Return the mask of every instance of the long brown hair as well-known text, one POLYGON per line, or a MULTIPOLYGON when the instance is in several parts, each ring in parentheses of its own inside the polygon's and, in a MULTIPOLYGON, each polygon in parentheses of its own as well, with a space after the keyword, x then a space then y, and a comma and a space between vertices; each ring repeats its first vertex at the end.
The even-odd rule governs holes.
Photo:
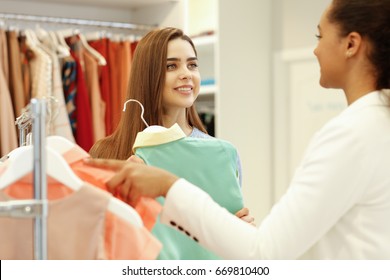
MULTIPOLYGON (((129 85, 126 100, 135 99, 142 103, 144 107, 144 119, 150 125, 163 125, 163 120, 162 95, 164 87, 166 74, 166 63, 168 42, 175 39, 180 38, 189 42, 197 55, 195 47, 191 39, 183 33, 180 29, 168 27, 151 31, 142 38, 137 45, 133 58, 129 85)), ((146 126, 141 119, 141 107, 136 102, 129 102, 126 107, 126 111, 122 113, 120 121, 116 129, 113 134, 96 142, 89 152, 92 157, 97 158, 126 159, 132 155, 132 149, 137 133, 146 128, 146 126)), ((206 133, 206 131, 193 105, 186 109, 187 118, 190 125, 197 128, 206 133)))

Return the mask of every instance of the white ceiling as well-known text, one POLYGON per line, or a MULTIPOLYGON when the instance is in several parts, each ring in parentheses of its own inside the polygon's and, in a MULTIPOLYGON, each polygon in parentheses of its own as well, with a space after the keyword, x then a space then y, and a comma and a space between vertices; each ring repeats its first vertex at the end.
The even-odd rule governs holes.
POLYGON ((62 4, 72 4, 86 6, 103 6, 113 8, 130 8, 128 9, 142 7, 149 5, 162 3, 173 2, 177 2, 180 0, 15 0, 13 1, 30 2, 39 2, 43 3, 62 4))

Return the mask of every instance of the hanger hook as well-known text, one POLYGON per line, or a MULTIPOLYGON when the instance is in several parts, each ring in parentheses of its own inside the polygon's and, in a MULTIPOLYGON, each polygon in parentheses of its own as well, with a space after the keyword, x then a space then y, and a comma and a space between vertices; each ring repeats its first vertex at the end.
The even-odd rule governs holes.
POLYGON ((128 102, 137 102, 141 107, 141 118, 144 123, 147 126, 145 127, 149 127, 149 126, 145 120, 143 114, 144 116, 144 108, 142 104, 142 103, 137 100, 133 99, 130 99, 128 100, 124 103, 123 112, 127 111, 126 110, 126 106, 128 102))

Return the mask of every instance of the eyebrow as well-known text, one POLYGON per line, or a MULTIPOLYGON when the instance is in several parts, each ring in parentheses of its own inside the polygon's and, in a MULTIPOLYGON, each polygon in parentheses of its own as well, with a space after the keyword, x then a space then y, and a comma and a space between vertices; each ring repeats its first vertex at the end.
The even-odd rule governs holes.
MULTIPOLYGON (((180 61, 180 59, 178 58, 167 58, 167 61, 180 61)), ((197 60, 197 57, 190 57, 185 61, 190 61, 197 60)))

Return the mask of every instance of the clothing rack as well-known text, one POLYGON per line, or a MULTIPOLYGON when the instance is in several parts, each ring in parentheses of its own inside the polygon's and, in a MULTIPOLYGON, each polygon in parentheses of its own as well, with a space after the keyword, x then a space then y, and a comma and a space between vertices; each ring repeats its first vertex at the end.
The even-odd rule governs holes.
POLYGON ((33 142, 33 175, 34 199, 26 200, 19 200, 3 202, 0 202, 0 216, 3 216, 15 218, 35 218, 34 225, 34 258, 38 260, 47 260, 47 218, 48 212, 47 189, 46 168, 45 135, 46 103, 46 99, 34 99, 31 100, 31 110, 33 142))
POLYGON ((124 29, 140 31, 149 31, 157 27, 157 25, 148 25, 118 22, 105 21, 91 20, 71 18, 41 16, 21 14, 4 13, 0 13, 0 19, 36 22, 46 23, 63 24, 81 26, 87 26, 103 28, 107 28, 124 29))

